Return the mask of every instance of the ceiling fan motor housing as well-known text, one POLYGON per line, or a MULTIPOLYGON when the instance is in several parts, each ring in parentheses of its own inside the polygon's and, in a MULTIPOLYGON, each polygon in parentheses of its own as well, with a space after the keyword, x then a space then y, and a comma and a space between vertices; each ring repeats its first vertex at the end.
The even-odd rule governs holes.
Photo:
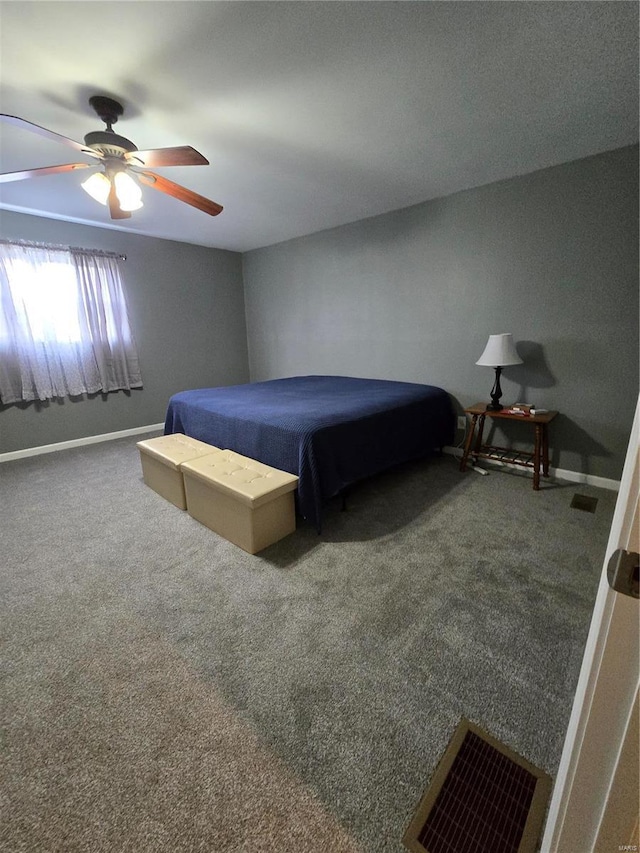
POLYGON ((90 148, 98 151, 106 156, 121 157, 126 153, 139 150, 130 140, 116 134, 112 131, 97 131, 86 134, 84 138, 85 145, 90 148))

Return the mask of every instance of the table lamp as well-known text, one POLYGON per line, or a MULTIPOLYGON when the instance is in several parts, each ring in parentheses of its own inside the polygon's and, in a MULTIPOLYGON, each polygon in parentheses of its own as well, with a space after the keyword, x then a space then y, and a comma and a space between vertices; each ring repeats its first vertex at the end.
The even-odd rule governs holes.
POLYGON ((487 405, 487 411, 500 411, 503 407, 499 401, 502 394, 500 383, 500 376, 503 367, 523 363, 516 350, 511 333, 490 335, 483 353, 475 364, 483 366, 490 366, 495 368, 495 381, 491 393, 491 403, 487 405))

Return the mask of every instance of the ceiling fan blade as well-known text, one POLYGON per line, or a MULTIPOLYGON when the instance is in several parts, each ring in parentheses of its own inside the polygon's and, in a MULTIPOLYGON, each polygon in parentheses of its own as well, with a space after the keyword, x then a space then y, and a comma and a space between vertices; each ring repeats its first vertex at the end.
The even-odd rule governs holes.
POLYGON ((147 185, 178 199, 199 209, 212 216, 218 215, 223 210, 222 206, 182 186, 170 181, 163 177, 151 172, 136 172, 141 182, 147 185))
POLYGON ((0 174, 0 183, 18 181, 31 178, 87 168, 96 168, 98 164, 77 163, 72 164, 66 164, 37 168, 28 170, 5 173, 0 174))
POLYGON ((111 219, 125 219, 131 217, 131 212, 125 211, 121 209, 119 200, 116 193, 114 181, 111 181, 111 186, 108 198, 108 203, 111 219))
POLYGON ((154 168, 165 166, 209 165, 209 161, 192 146, 179 146, 177 147, 163 148, 130 152, 125 155, 125 159, 133 165, 138 165, 137 160, 141 166, 154 168))
POLYGON ((98 159, 104 159, 102 154, 89 148, 85 145, 55 132, 47 129, 21 118, 5 114, 0 114, 0 120, 12 124, 25 130, 33 132, 50 139, 67 145, 83 153, 98 159))

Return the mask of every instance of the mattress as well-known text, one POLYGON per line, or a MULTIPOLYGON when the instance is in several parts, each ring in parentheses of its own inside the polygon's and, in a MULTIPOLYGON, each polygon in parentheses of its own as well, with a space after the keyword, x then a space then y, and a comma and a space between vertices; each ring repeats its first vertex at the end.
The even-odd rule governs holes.
POLYGON ((222 448, 229 449, 300 477, 296 498, 299 513, 320 531, 323 507, 328 500, 353 483, 404 462, 424 456, 453 441, 455 430, 455 414, 448 392, 436 386, 395 381, 338 376, 298 376, 224 387, 188 390, 173 395, 169 401, 165 424, 165 434, 179 432, 222 448))

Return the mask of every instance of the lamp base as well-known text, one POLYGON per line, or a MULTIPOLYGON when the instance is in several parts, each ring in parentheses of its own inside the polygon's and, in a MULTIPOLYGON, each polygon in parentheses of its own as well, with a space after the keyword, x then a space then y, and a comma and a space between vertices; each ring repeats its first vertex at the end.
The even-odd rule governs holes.
POLYGON ((495 368, 495 382, 490 394, 491 398, 491 403, 487 405, 487 411, 499 411, 504 408, 499 401, 502 394, 500 383, 500 378, 502 367, 497 365, 495 368))

